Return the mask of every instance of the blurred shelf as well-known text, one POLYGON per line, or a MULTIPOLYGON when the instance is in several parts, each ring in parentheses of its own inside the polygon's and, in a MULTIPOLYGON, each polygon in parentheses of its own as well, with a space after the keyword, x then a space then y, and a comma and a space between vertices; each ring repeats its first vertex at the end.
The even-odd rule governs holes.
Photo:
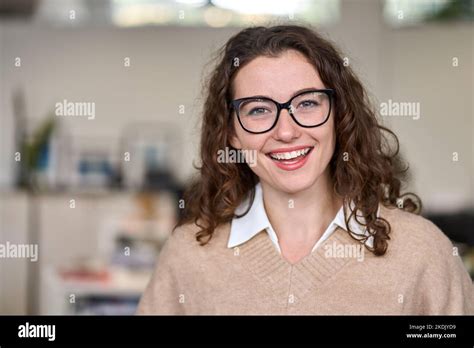
POLYGON ((104 280, 92 280, 65 278, 61 276, 57 268, 49 267, 45 269, 41 280, 42 284, 40 308, 40 314, 45 315, 58 315, 81 314, 77 305, 92 298, 97 306, 106 305, 108 311, 113 312, 113 302, 123 311, 121 299, 127 303, 127 309, 132 301, 138 304, 138 300, 143 292, 151 276, 152 270, 136 272, 122 269, 108 269, 108 277, 104 280))

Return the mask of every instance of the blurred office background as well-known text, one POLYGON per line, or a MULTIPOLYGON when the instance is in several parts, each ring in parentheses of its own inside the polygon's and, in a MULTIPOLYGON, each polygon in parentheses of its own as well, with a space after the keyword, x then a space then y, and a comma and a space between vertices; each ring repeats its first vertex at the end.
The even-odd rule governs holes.
POLYGON ((199 141, 199 117, 202 104, 202 82, 212 53, 242 27, 270 23, 305 23, 313 25, 338 44, 366 85, 376 105, 387 101, 421 103, 420 117, 381 117, 381 122, 394 130, 399 137, 402 151, 412 170, 412 180, 407 188, 419 194, 424 203, 424 215, 430 218, 456 243, 467 267, 473 275, 474 218, 473 65, 473 1, 313 0, 286 1, 160 0, 0 0, 0 243, 39 245, 39 261, 13 257, 0 259, 0 314, 132 314, 151 272, 154 262, 180 212, 180 197, 186 180, 192 175, 199 141), (94 116, 56 116, 56 104, 68 102, 94 103, 94 116))

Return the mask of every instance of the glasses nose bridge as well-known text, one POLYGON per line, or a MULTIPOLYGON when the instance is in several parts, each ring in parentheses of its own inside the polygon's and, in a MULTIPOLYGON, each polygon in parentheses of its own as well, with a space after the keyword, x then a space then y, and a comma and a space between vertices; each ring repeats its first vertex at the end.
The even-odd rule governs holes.
POLYGON ((293 111, 291 103, 292 103, 292 100, 291 100, 284 103, 280 103, 276 102, 278 109, 279 113, 281 113, 281 110, 285 109, 290 113, 288 114, 293 115, 293 111))
MULTIPOLYGON (((292 105, 292 100, 290 100, 284 103, 280 103, 276 101, 274 101, 277 107, 278 113, 274 126, 277 126, 277 128, 281 128, 281 121, 280 119, 282 110, 285 109, 287 110, 291 120, 285 122, 283 122, 290 126, 292 135, 295 130, 295 126, 298 124, 293 113, 294 111, 292 105), (286 122, 290 121, 287 124, 286 122), (280 126, 277 125, 280 124, 280 126)), ((289 126, 285 126, 286 129, 289 126)))

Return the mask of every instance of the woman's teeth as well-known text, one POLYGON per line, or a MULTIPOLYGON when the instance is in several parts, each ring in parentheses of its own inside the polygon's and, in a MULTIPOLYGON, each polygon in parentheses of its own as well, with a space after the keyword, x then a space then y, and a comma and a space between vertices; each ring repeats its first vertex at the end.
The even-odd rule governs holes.
POLYGON ((308 154, 312 148, 310 147, 309 147, 304 149, 288 152, 270 153, 269 155, 272 159, 277 160, 291 160, 301 156, 304 156, 308 154))

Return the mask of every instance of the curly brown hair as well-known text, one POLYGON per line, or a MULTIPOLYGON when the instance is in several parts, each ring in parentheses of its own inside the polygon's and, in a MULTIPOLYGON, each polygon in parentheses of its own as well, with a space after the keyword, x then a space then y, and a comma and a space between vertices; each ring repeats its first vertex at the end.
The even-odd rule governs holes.
POLYGON ((296 50, 303 54, 317 70, 325 86, 335 90, 334 111, 336 138, 336 147, 329 165, 335 193, 344 198, 345 206, 351 201, 353 207, 348 214, 344 211, 350 235, 362 243, 373 235, 373 248, 369 248, 376 255, 382 255, 386 253, 391 228, 388 221, 377 215, 379 203, 385 206, 398 207, 406 211, 417 213, 421 212, 421 200, 412 193, 400 194, 402 183, 407 180, 408 166, 404 165, 400 155, 398 139, 392 131, 378 124, 376 114, 360 81, 332 43, 308 27, 292 25, 281 25, 268 27, 255 27, 244 29, 231 38, 216 54, 217 65, 206 82, 205 99, 202 121, 200 151, 200 164, 196 167, 199 171, 184 194, 185 209, 176 227, 189 223, 195 223, 200 229, 196 234, 197 241, 203 246, 210 240, 218 225, 230 222, 234 218, 236 209, 250 193, 252 203, 258 178, 245 163, 219 163, 217 157, 218 149, 232 148, 230 140, 235 133, 230 105, 233 95, 233 80, 238 70, 258 56, 276 57, 286 50, 296 50), (348 222, 353 217, 368 228, 369 236, 363 237, 351 231, 348 222))

